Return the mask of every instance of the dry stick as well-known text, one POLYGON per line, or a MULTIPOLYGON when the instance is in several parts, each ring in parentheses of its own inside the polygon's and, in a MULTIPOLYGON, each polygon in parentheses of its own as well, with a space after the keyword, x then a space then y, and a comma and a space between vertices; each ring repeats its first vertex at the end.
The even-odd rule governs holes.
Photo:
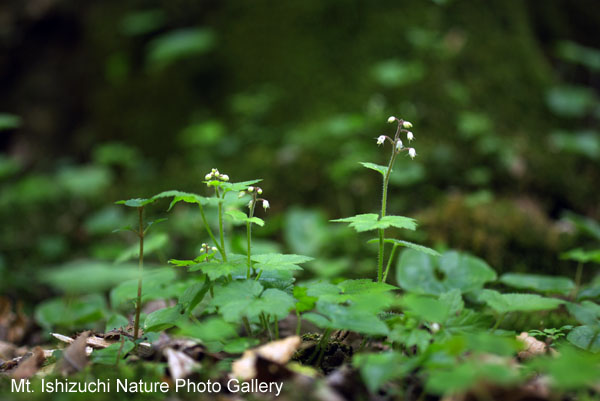
POLYGON ((138 284, 137 299, 136 312, 134 324, 134 342, 138 339, 139 331, 139 321, 141 310, 142 291, 143 271, 144 228, 143 227, 143 206, 138 208, 139 222, 139 229, 138 233, 140 242, 139 251, 139 265, 138 274, 139 272, 138 284))

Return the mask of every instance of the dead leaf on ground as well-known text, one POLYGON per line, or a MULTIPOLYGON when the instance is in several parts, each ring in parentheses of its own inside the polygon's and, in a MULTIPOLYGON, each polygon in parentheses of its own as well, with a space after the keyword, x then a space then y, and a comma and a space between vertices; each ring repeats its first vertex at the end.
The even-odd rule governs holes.
POLYGON ((88 355, 86 352, 87 345, 87 340, 91 332, 87 331, 82 333, 64 350, 62 359, 58 366, 60 373, 64 375, 68 375, 82 370, 88 364, 88 355))
POLYGON ((13 310, 13 305, 11 301, 4 297, 0 297, 0 340, 12 343, 20 343, 26 335, 31 320, 22 312, 22 304, 18 302, 16 309, 16 314, 13 310))
POLYGON ((528 359, 534 356, 546 354, 548 350, 547 344, 534 338, 536 337, 530 336, 527 332, 523 332, 516 338, 525 344, 525 349, 518 353, 518 357, 521 359, 528 359))
POLYGON ((37 347, 33 349, 33 350, 30 356, 23 358, 17 367, 12 374, 12 377, 17 380, 29 378, 36 374, 42 365, 46 358, 43 348, 37 347))
POLYGON ((300 345, 301 341, 300 337, 296 336, 292 336, 284 339, 271 342, 263 345, 257 348, 245 351, 241 358, 233 362, 232 367, 232 376, 243 380, 247 380, 255 378, 257 374, 257 370, 256 365, 258 356, 268 361, 283 365, 287 363, 296 351, 300 345))
POLYGON ((183 379, 189 376, 194 370, 199 365, 189 356, 183 352, 176 350, 172 348, 166 348, 164 352, 168 365, 171 376, 173 380, 183 379))

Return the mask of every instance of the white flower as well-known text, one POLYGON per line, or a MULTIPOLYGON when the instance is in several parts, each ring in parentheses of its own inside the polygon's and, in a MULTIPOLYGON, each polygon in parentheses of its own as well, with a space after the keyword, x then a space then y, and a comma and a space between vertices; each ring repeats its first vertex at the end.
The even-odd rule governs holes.
POLYGON ((396 117, 394 116, 390 116, 387 120, 388 123, 394 123, 392 122, 396 121, 396 117))
POLYGON ((212 177, 212 173, 207 174, 205 176, 205 180, 207 180, 207 181, 211 179, 212 177))
POLYGON ((412 132, 410 131, 408 131, 407 134, 407 138, 409 142, 413 140, 414 138, 414 136, 412 132))
POLYGON ((257 192, 260 196, 263 192, 263 190, 261 188, 257 187, 257 192))
POLYGON ((262 203, 262 205, 265 210, 266 211, 270 206, 269 202, 267 200, 263 200, 262 203))
POLYGON ((223 175, 220 175, 220 179, 224 181, 229 181, 229 176, 225 174, 221 174, 223 175))
POLYGON ((440 330, 440 326, 439 323, 433 323, 431 326, 431 331, 434 333, 438 332, 440 330))
POLYGON ((414 159, 414 158, 417 154, 415 149, 413 148, 409 148, 408 151, 409 156, 413 159, 414 159))
POLYGON ((401 140, 399 138, 396 143, 396 150, 399 150, 403 148, 403 144, 401 140))
POLYGON ((238 198, 241 198, 246 195, 246 192, 244 191, 240 191, 238 195, 238 198))
POLYGON ((253 186, 249 186, 251 187, 248 187, 248 192, 251 193, 254 191, 254 187, 253 186))
POLYGON ((413 127, 412 123, 408 121, 404 121, 403 124, 403 128, 408 129, 412 128, 413 127))
POLYGON ((214 252, 215 252, 219 249, 218 248, 214 246, 210 249, 214 252))
POLYGON ((377 138, 377 145, 379 145, 383 144, 386 138, 384 135, 382 135, 377 138))

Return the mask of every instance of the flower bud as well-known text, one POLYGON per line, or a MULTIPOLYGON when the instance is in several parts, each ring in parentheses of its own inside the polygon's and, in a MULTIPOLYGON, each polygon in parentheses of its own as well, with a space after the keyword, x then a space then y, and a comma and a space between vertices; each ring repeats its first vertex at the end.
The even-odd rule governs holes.
POLYGON ((270 206, 269 202, 267 200, 263 200, 262 203, 262 205, 265 210, 266 211, 270 206))
POLYGON ((414 136, 412 132, 410 131, 408 131, 407 134, 407 138, 409 142, 413 140, 414 138, 414 136))
POLYGON ((205 175, 205 180, 207 180, 207 181, 211 179, 212 177, 212 173, 209 173, 205 175))
POLYGON ((402 149, 403 148, 403 144, 401 140, 399 138, 396 143, 396 150, 398 151, 402 149))
POLYGON ((260 196, 263 192, 263 190, 262 189, 257 187, 257 192, 260 196))
POLYGON ((248 192, 251 193, 254 191, 254 187, 253 186, 249 186, 251 187, 248 187, 248 192))
POLYGON ((416 157, 417 154, 415 149, 413 148, 409 148, 408 151, 409 156, 410 156, 413 160, 415 156, 416 157))
POLYGON ((218 251, 218 248, 214 246, 210 249, 214 252, 218 251))
POLYGON ((403 125, 403 128, 408 129, 412 128, 413 127, 412 123, 408 121, 404 121, 402 125, 403 125))
POLYGON ((440 324, 438 323, 433 323, 430 328, 432 329, 430 330, 434 333, 438 332, 440 329, 440 324))
POLYGON ((226 174, 222 174, 221 176, 220 174, 220 179, 224 181, 229 181, 229 176, 226 174))
POLYGON ((382 135, 377 138, 377 145, 379 145, 383 144, 386 138, 384 135, 382 135))
POLYGON ((397 120, 395 116, 390 116, 387 120, 388 123, 392 123, 397 120))

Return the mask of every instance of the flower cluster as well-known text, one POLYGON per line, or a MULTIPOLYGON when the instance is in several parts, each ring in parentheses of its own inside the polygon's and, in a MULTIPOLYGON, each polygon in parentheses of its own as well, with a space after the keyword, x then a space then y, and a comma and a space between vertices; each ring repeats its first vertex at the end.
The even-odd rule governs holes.
POLYGON ((208 181, 214 179, 226 182, 229 181, 229 176, 226 174, 222 174, 215 168, 213 168, 210 173, 206 174, 205 176, 205 180, 208 181))
POLYGON ((408 142, 410 143, 414 139, 414 135, 409 129, 413 127, 411 122, 396 118, 395 116, 390 116, 387 121, 391 123, 397 122, 398 127, 395 135, 393 139, 386 135, 380 135, 377 139, 377 145, 382 145, 386 140, 390 142, 395 148, 395 152, 407 151, 409 156, 413 159, 417 154, 415 149, 411 147, 405 147, 400 137, 400 133, 405 133, 408 142))
MULTIPOLYGON (((251 186, 247 188, 247 193, 251 195, 252 197, 248 204, 248 208, 252 209, 256 203, 257 201, 261 201, 262 205, 265 210, 266 211, 270 206, 270 202, 269 204, 268 200, 262 198, 258 198, 257 195, 262 195, 263 191, 262 188, 255 186, 251 186)), ((240 198, 246 195, 246 191, 242 191, 238 194, 240 198)))
POLYGON ((219 249, 216 247, 212 246, 212 247, 205 243, 202 243, 201 248, 201 252, 208 254, 212 252, 215 252, 219 249))

